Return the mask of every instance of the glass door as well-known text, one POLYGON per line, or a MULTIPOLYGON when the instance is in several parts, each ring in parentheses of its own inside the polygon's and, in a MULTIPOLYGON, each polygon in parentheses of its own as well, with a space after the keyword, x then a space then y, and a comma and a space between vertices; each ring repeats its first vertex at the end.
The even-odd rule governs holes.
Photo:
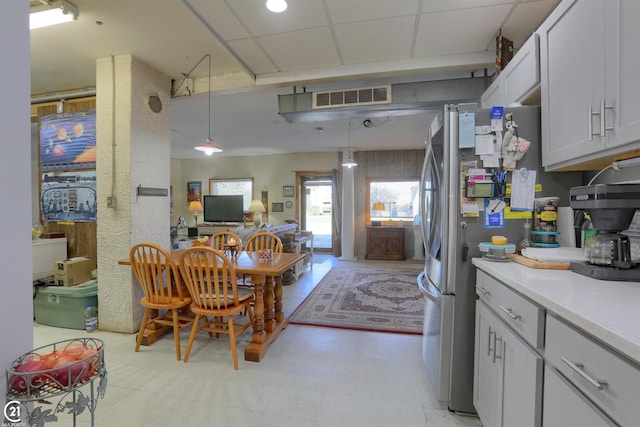
POLYGON ((332 250, 335 225, 334 217, 335 213, 334 205, 333 182, 331 174, 324 175, 317 174, 300 175, 301 195, 300 229, 312 231, 314 236, 314 251, 323 251, 328 252, 332 250))

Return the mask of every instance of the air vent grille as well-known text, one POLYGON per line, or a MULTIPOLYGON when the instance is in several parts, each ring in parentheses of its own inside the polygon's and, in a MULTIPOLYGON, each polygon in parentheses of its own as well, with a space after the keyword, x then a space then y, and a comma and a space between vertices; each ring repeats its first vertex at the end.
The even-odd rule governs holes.
POLYGON ((317 109, 343 107, 362 105, 387 104, 391 103, 391 85, 383 85, 372 87, 347 89, 341 90, 321 91, 313 93, 313 101, 312 108, 317 109))

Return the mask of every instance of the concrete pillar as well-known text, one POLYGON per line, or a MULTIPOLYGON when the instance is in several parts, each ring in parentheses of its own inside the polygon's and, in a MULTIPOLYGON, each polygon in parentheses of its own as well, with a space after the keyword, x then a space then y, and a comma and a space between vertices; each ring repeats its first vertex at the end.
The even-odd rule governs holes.
POLYGON ((138 196, 137 191, 138 186, 166 189, 169 193, 170 181, 170 79, 130 55, 98 59, 96 64, 97 174, 98 220, 97 227, 99 298, 99 328, 110 331, 132 333, 137 331, 144 311, 140 303, 142 292, 135 280, 130 267, 117 265, 118 260, 128 258, 130 249, 135 244, 143 241, 154 242, 170 250, 170 209, 168 196, 138 196), (150 95, 158 95, 163 105, 161 112, 153 112, 148 103, 150 95))

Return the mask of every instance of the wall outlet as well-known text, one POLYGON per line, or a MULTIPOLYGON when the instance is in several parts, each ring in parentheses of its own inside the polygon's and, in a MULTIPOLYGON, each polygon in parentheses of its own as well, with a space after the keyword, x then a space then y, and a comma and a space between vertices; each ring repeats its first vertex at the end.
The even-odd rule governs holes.
POLYGON ((107 207, 110 208, 115 208, 116 206, 116 197, 114 196, 108 196, 107 199, 107 207))

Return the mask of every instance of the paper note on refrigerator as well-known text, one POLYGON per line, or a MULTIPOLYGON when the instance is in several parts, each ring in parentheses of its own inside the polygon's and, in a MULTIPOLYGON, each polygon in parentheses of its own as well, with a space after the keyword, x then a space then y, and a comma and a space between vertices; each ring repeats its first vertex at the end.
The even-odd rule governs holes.
POLYGON ((511 210, 533 210, 535 194, 536 170, 528 170, 524 168, 514 170, 512 175, 511 198, 511 202, 510 204, 511 210))
POLYGON ((475 135, 475 155, 491 155, 495 153, 495 148, 494 143, 495 139, 493 134, 488 134, 484 135, 475 135))
POLYGON ((475 144, 475 113, 471 112, 465 112, 459 114, 459 148, 473 148, 475 144))

